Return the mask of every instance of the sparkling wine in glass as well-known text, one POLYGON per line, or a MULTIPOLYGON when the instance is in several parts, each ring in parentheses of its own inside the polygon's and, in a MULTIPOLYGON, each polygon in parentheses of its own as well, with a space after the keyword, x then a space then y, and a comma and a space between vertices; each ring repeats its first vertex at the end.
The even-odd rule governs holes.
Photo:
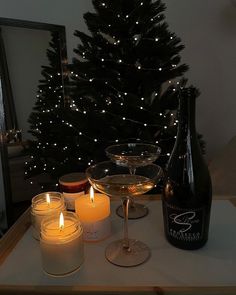
POLYGON ((154 187, 161 176, 162 170, 159 166, 152 164, 137 168, 136 174, 130 174, 128 167, 118 166, 113 161, 105 161, 90 167, 86 170, 86 174, 91 185, 97 190, 110 196, 119 196, 122 201, 122 205, 124 216, 124 235, 123 239, 120 239, 109 244, 105 253, 107 260, 116 265, 127 267, 134 266, 144 263, 150 256, 150 250, 148 246, 142 242, 135 239, 130 239, 128 233, 128 220, 130 196, 135 197, 145 193, 154 187))
MULTIPOLYGON (((130 175, 135 175, 137 167, 140 167, 148 165, 154 162, 159 156, 161 152, 161 148, 153 144, 137 143, 127 143, 123 144, 119 144, 108 146, 105 150, 107 156, 115 163, 120 166, 128 167, 130 175)), ((145 205, 138 203, 134 202, 133 198, 131 196, 129 206, 130 206, 129 211, 129 219, 136 219, 144 217, 148 214, 148 209, 145 205)), ((123 210, 122 206, 119 206, 116 211, 118 216, 124 217, 123 210)))

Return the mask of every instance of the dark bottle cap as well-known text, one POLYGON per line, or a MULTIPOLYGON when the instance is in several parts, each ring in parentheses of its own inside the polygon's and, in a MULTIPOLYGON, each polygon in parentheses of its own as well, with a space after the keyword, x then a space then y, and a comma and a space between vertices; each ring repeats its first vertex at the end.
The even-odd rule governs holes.
POLYGON ((61 176, 59 179, 59 183, 60 189, 62 192, 70 193, 74 193, 84 191, 87 189, 89 183, 86 177, 85 173, 72 173, 61 176))

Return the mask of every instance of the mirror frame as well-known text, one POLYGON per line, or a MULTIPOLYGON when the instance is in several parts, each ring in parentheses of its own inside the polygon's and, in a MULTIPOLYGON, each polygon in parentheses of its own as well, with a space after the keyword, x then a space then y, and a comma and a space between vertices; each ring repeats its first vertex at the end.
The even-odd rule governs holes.
MULTIPOLYGON (((7 229, 15 222, 13 210, 12 193, 11 185, 10 172, 8 160, 7 141, 6 142, 7 129, 6 122, 7 118, 6 105, 10 108, 10 112, 13 118, 12 123, 17 129, 17 122, 16 115, 14 107, 10 80, 8 71, 7 62, 3 40, 0 32, 0 148, 2 167, 2 174, 4 190, 5 213, 6 217, 7 229)), ((65 88, 65 84, 68 78, 65 75, 68 62, 67 60, 66 33, 65 26, 52 24, 47 23, 35 22, 24 20, 17 19, 5 18, 0 17, 0 29, 1 31, 1 26, 7 26, 24 28, 28 29, 43 30, 53 32, 58 32, 60 39, 61 73, 64 97, 64 100, 66 100, 65 88)))

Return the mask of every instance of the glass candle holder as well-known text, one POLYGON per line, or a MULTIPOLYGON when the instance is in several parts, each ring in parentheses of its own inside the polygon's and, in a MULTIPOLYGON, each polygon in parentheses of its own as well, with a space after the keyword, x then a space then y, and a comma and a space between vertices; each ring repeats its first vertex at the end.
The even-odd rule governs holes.
POLYGON ((32 199, 31 212, 31 219, 33 230, 33 237, 38 240, 39 240, 40 236, 41 223, 43 219, 44 218, 53 214, 59 213, 66 210, 64 199, 62 194, 58 192, 45 192, 37 195, 32 199))
POLYGON ((87 189, 88 189, 89 183, 86 177, 85 173, 72 173, 61 176, 59 179, 59 185, 61 193, 63 194, 67 210, 74 211, 75 211, 75 200, 80 196, 85 194, 87 189))
POLYGON ((79 220, 76 214, 72 212, 64 212, 60 214, 53 215, 44 219, 41 226, 40 245, 43 270, 48 274, 56 276, 63 276, 71 273, 78 269, 82 264, 84 260, 83 230, 79 220), (63 219, 62 225, 61 223, 61 219, 63 219))

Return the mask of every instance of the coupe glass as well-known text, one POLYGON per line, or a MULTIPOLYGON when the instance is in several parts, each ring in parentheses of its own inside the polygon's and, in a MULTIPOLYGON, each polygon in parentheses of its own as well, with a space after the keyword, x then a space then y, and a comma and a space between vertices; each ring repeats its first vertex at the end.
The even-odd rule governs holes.
POLYGON ((91 185, 97 190, 110 196, 119 196, 122 201, 122 206, 124 214, 124 238, 113 242, 107 246, 105 253, 107 260, 116 265, 127 267, 139 265, 146 261, 150 255, 150 251, 147 245, 142 242, 135 239, 129 239, 128 234, 128 215, 130 196, 137 196, 145 193, 153 188, 162 174, 162 168, 154 164, 148 164, 148 165, 136 168, 136 174, 130 174, 129 167, 117 166, 113 161, 105 161, 90 167, 86 170, 86 174, 91 185))
MULTIPOLYGON (((105 149, 106 155, 114 162, 118 165, 128 167, 130 174, 135 174, 137 167, 145 166, 154 162, 159 156, 161 152, 160 147, 151 144, 137 143, 128 143, 124 144, 119 144, 110 146, 105 149)), ((145 205, 134 202, 131 197, 129 207, 130 205, 129 212, 129 219, 136 219, 144 217, 148 214, 148 209, 145 205)), ((123 210, 122 206, 119 206, 116 211, 118 216, 124 217, 123 210)))

